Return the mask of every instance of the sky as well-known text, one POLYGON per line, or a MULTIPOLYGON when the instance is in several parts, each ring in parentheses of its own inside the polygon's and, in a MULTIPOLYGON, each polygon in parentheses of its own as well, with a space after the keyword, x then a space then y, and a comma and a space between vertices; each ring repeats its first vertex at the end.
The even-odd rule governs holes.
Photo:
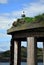
MULTIPOLYGON (((0 0, 0 51, 3 51, 11 49, 10 48, 10 44, 11 36, 9 35, 7 35, 7 29, 9 29, 12 25, 12 24, 16 19, 21 17, 22 12, 25 11, 26 16, 31 17, 33 17, 39 14, 40 14, 44 13, 44 0, 0 0)), ((41 45, 40 43, 39 47, 43 46, 41 45)), ((22 45, 25 45, 23 42, 22 45)))

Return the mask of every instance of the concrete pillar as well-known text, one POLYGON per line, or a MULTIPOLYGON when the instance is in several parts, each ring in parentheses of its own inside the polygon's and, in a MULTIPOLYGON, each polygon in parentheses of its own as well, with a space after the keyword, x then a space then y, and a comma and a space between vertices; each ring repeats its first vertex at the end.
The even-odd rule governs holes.
POLYGON ((37 65, 37 60, 36 56, 37 52, 36 54, 37 49, 36 51, 37 43, 37 42, 35 38, 33 37, 28 37, 27 40, 27 65, 37 65))
POLYGON ((14 41, 15 40, 11 39, 10 51, 10 65, 14 65, 14 41))
POLYGON ((44 41, 43 43, 43 65, 44 65, 44 41))
POLYGON ((14 65, 17 65, 17 61, 18 51, 18 42, 16 41, 14 41, 14 65))
POLYGON ((14 41, 14 65, 20 65, 21 61, 20 63, 21 59, 21 55, 20 57, 21 51, 20 52, 21 48, 21 44, 20 41, 14 41))
POLYGON ((21 65, 21 41, 18 41, 18 54, 17 65, 21 65))

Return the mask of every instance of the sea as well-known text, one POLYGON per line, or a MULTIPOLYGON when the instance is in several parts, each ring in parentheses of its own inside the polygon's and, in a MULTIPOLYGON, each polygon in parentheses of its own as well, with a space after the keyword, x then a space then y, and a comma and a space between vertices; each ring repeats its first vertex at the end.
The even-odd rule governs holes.
MULTIPOLYGON (((10 63, 8 62, 3 62, 5 63, 1 62, 0 61, 0 65, 10 65, 10 63)), ((27 63, 25 62, 21 62, 21 65, 27 65, 27 63)), ((41 62, 36 65, 43 65, 43 63, 41 62)))

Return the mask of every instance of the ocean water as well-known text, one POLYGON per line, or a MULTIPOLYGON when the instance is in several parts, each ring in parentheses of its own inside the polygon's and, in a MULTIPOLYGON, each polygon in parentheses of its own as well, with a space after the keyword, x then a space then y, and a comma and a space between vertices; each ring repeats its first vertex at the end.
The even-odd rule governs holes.
MULTIPOLYGON (((0 65, 10 65, 10 63, 9 62, 1 63, 0 61, 0 65)), ((27 65, 27 63, 25 62, 21 62, 21 65, 27 65)), ((38 63, 38 65, 43 65, 43 63, 38 63)))

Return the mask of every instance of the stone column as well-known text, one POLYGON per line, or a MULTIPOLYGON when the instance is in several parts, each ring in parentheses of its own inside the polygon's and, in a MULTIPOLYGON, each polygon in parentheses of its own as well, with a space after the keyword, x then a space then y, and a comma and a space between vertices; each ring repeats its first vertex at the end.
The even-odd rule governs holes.
POLYGON ((21 51, 20 52, 21 48, 21 44, 20 41, 14 41, 14 65, 20 65, 21 61, 20 63, 21 59, 20 60, 21 55, 20 57, 21 51))
POLYGON ((10 51, 10 65, 14 65, 14 41, 15 40, 11 39, 10 51))
POLYGON ((18 42, 16 41, 14 41, 14 65, 17 65, 17 61, 18 51, 18 42))
POLYGON ((43 65, 44 65, 44 41, 43 43, 43 65))
POLYGON ((18 54, 17 65, 21 65, 21 41, 18 41, 18 54))
POLYGON ((36 56, 37 52, 36 54, 37 49, 36 51, 37 43, 37 42, 35 38, 33 37, 28 37, 27 40, 27 65, 37 65, 37 60, 36 56))

